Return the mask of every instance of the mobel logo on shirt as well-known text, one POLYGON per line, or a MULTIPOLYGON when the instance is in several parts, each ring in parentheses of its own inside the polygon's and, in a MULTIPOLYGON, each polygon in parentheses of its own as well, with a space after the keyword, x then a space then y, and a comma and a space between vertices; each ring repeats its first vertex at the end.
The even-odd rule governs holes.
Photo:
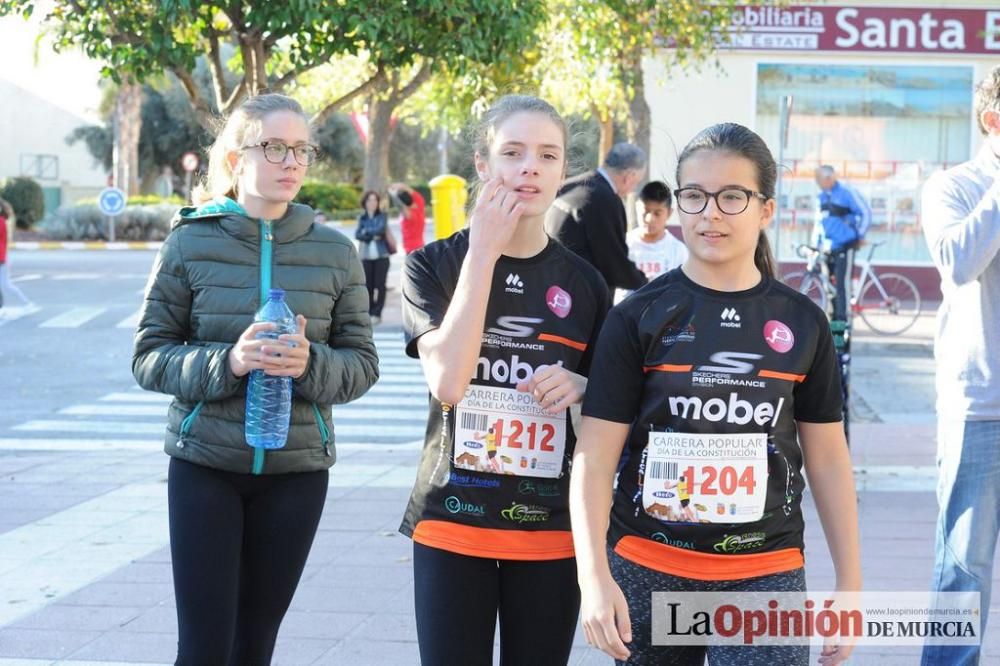
POLYGON ((694 421, 705 420, 712 422, 723 422, 739 425, 746 425, 752 421, 759 426, 771 425, 776 427, 785 398, 779 398, 776 405, 766 402, 755 405, 746 400, 742 400, 736 392, 731 392, 727 400, 720 398, 703 399, 698 397, 675 396, 668 398, 669 409, 672 416, 694 421))
MULTIPOLYGON (((480 357, 477 363, 475 378, 485 381, 491 380, 501 383, 517 384, 524 381, 528 381, 535 373, 547 368, 551 364, 544 364, 534 367, 527 363, 520 360, 518 354, 512 354, 509 362, 502 359, 492 361, 485 357, 480 357)), ((563 362, 559 360, 556 365, 562 366, 563 362)))
POLYGON ((522 294, 524 293, 524 284, 519 275, 515 273, 509 273, 505 281, 506 286, 505 290, 507 293, 522 294))
POLYGON ((733 328, 741 329, 741 318, 736 309, 734 308, 724 308, 721 313, 721 317, 720 327, 733 328))

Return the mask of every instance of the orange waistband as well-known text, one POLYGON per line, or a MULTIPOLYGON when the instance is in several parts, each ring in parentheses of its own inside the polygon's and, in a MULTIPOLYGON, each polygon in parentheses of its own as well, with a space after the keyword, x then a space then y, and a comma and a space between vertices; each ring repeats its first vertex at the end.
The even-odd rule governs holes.
POLYGON ((726 555, 700 552, 672 546, 635 536, 624 536, 613 549, 623 558, 650 569, 675 576, 705 581, 738 580, 791 571, 804 566, 804 558, 800 549, 790 548, 760 553, 726 555))
POLYGON ((422 520, 417 524, 412 537, 414 541, 423 545, 475 557, 515 560, 551 560, 575 557, 571 531, 532 531, 483 528, 436 520, 422 520))

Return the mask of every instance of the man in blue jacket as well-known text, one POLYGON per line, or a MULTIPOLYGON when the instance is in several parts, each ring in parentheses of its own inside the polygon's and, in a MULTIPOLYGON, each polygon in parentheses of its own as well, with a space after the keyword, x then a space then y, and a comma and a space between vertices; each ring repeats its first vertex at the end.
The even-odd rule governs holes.
POLYGON ((853 251, 864 237, 871 223, 871 210, 868 204, 854 188, 838 181, 834 168, 825 164, 816 170, 815 179, 821 190, 819 198, 824 235, 830 242, 830 252, 828 264, 836 283, 836 293, 833 302, 833 320, 846 320, 847 310, 847 284, 850 278, 847 268, 853 265, 853 251))

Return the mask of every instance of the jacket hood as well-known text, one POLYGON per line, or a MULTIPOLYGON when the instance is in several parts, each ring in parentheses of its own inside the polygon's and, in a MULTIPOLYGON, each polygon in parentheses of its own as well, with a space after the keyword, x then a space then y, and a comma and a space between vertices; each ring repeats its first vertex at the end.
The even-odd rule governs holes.
MULTIPOLYGON (((182 207, 171 221, 171 231, 187 224, 198 222, 214 222, 220 224, 229 234, 254 240, 259 238, 258 226, 259 220, 251 217, 239 203, 227 197, 218 197, 201 205, 182 207)), ((302 204, 290 203, 283 218, 273 221, 276 240, 282 242, 293 240, 307 233, 314 223, 314 211, 308 206, 302 204)))

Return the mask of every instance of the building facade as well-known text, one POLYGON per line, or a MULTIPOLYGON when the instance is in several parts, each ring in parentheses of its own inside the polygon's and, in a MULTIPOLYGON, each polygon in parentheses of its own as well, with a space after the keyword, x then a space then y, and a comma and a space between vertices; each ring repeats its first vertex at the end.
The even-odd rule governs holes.
POLYGON ((81 197, 94 197, 107 182, 107 172, 96 163, 82 141, 70 146, 65 140, 75 128, 87 125, 103 124, 98 112, 100 101, 100 65, 87 59, 81 52, 54 53, 49 39, 36 40, 43 30, 37 15, 29 22, 18 16, 0 17, 0 40, 4 45, 4 61, 0 71, 0 143, 4 148, 0 153, 0 180, 18 176, 30 176, 42 186, 46 199, 46 210, 50 211, 63 204, 71 204, 81 197))
POLYGON ((827 163, 866 197, 874 212, 868 239, 886 241, 874 254, 875 265, 893 265, 915 278, 928 298, 938 295, 936 277, 921 229, 920 189, 931 173, 970 159, 983 141, 972 112, 973 85, 1000 62, 1000 6, 993 0, 971 0, 959 6, 948 2, 855 2, 767 7, 741 7, 733 16, 729 45, 719 50, 718 67, 707 66, 700 72, 680 74, 666 69, 661 58, 651 57, 644 63, 647 97, 652 112, 651 175, 673 183, 678 152, 700 129, 717 122, 734 121, 755 129, 768 143, 781 164, 780 215, 770 232, 780 262, 795 263, 794 246, 809 239, 818 215, 814 170, 827 163), (791 108, 783 136, 780 118, 783 103, 791 108))

